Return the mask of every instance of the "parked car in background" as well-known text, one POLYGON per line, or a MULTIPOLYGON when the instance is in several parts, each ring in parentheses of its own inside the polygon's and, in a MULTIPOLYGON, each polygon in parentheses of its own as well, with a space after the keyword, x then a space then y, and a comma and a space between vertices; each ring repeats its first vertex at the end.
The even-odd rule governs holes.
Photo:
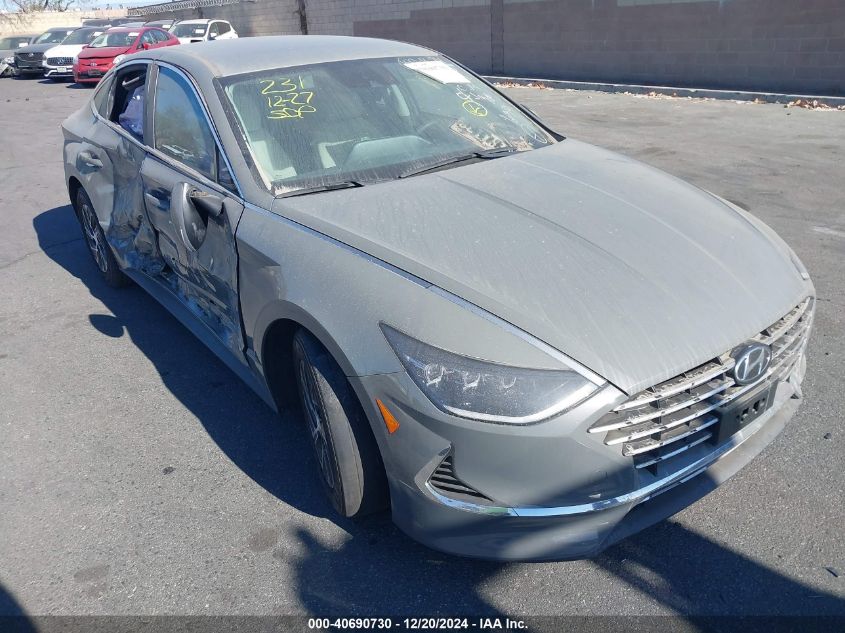
POLYGON ((98 36, 105 32, 106 28, 102 26, 98 27, 83 27, 74 31, 59 45, 45 51, 43 62, 45 76, 51 79, 73 78, 73 66, 75 57, 81 52, 84 47, 90 43, 98 36))
POLYGON ((19 77, 27 75, 42 75, 44 71, 42 64, 45 51, 60 43, 79 27, 74 25, 73 27, 55 27, 48 30, 37 37, 31 45, 20 48, 15 51, 12 72, 15 77, 19 77))
POLYGON ((15 35, 0 37, 0 77, 4 77, 12 74, 12 69, 11 67, 14 63, 14 52, 19 49, 30 45, 36 38, 38 34, 20 34, 15 35))
POLYGON ((322 486, 338 514, 352 518, 391 505, 396 524, 434 549, 500 560, 587 557, 696 501, 747 464, 781 432, 800 404, 816 291, 797 255, 764 223, 734 204, 630 158, 562 136, 474 73, 426 47, 361 37, 296 36, 251 38, 143 52, 115 67, 89 102, 64 121, 64 166, 68 191, 93 260, 107 283, 117 287, 132 279, 166 306, 268 402, 280 410, 298 395, 322 486))
POLYGON ((215 40, 233 39, 238 37, 237 32, 228 21, 216 19, 196 19, 194 20, 183 20, 176 23, 170 30, 183 44, 215 40))
POLYGON ((174 24, 178 21, 174 19, 162 19, 160 20, 155 20, 145 23, 145 26, 154 26, 162 28, 166 30, 171 29, 174 24))
POLYGON ((139 51, 180 44, 179 39, 163 29, 155 27, 134 28, 122 26, 110 29, 96 38, 79 52, 73 65, 73 75, 77 83, 97 83, 113 65, 118 63, 127 56, 139 51))

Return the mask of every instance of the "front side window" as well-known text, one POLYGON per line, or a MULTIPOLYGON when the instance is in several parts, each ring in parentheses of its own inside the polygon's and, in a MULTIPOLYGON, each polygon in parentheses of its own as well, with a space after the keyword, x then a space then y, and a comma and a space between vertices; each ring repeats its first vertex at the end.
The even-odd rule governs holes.
POLYGON ((144 44, 151 46, 153 46, 156 42, 155 38, 152 31, 146 31, 141 35, 140 40, 138 44, 138 48, 143 48, 144 44))
POLYGON ((157 29, 150 31, 155 39, 159 42, 164 42, 168 40, 169 36, 164 31, 157 29))
POLYGON ((216 150, 214 139, 205 117, 201 106, 187 81, 174 71, 166 67, 160 67, 156 87, 154 121, 155 148, 165 154, 204 175, 211 180, 215 179, 214 169, 216 150))
POLYGON ((386 58, 332 62, 222 78, 220 82, 229 103, 234 126, 238 128, 265 182, 276 195, 342 182, 365 184, 400 177, 480 154, 501 154, 533 150, 556 142, 552 136, 522 111, 477 78, 441 56, 386 58))
POLYGON ((224 34, 230 31, 231 29, 230 25, 228 23, 224 22, 220 22, 216 23, 217 28, 220 35, 224 34))

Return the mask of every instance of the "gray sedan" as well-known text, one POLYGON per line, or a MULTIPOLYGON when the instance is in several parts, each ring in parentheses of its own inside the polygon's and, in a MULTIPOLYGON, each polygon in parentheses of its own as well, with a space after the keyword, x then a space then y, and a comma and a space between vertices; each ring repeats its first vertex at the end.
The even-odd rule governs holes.
POLYGON ((351 518, 390 506, 395 522, 412 537, 443 551, 497 559, 553 559, 588 556, 694 502, 749 462, 781 431, 799 404, 815 298, 809 275, 791 249, 763 223, 725 200, 623 156, 563 137, 461 65, 424 47, 372 39, 310 36, 241 39, 139 52, 109 71, 87 104, 63 123, 66 184, 88 246, 107 283, 116 287, 133 281, 154 295, 275 409, 301 403, 323 488, 337 513, 351 518))

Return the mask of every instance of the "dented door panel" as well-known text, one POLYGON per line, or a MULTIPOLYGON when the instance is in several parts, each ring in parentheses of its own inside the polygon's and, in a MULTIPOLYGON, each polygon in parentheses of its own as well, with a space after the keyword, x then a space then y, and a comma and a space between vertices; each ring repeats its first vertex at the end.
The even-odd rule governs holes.
POLYGON ((244 347, 238 299, 237 256, 233 232, 244 208, 238 200, 167 164, 151 153, 144 161, 139 182, 143 190, 143 198, 159 247, 160 254, 166 264, 158 279, 169 287, 198 319, 208 326, 228 349, 241 359, 244 347), (220 209, 209 212, 192 199, 192 195, 209 197, 220 202, 220 209))
MULTIPOLYGON (((109 242, 121 266, 151 275, 158 275, 165 265, 159 254, 154 231, 146 215, 140 176, 140 172, 146 152, 141 145, 115 130, 112 126, 99 124, 92 127, 89 143, 91 147, 90 155, 103 163, 102 168, 90 167, 95 173, 86 189, 91 196, 109 242)), ((85 161, 85 154, 81 153, 80 161, 85 161)))

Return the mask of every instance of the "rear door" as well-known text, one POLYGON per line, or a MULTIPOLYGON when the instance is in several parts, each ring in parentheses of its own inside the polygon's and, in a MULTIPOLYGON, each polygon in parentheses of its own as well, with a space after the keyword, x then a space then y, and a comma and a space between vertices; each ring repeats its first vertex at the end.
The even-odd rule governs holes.
POLYGON ((229 350, 241 359, 244 347, 238 298, 237 259, 234 235, 243 207, 204 105, 192 81, 180 70, 164 64, 158 66, 152 102, 148 106, 148 126, 152 131, 152 138, 146 142, 150 147, 141 169, 144 198, 147 214, 156 233, 160 252, 167 264, 161 278, 192 313, 203 322, 229 350))
POLYGON ((84 188, 90 197, 97 216, 116 257, 123 268, 138 270, 147 274, 156 274, 162 267, 150 226, 143 212, 144 204, 140 173, 146 154, 145 144, 150 132, 143 127, 143 97, 149 86, 149 63, 143 62, 127 62, 105 77, 91 101, 96 115, 80 142, 76 158, 76 170, 84 188))

